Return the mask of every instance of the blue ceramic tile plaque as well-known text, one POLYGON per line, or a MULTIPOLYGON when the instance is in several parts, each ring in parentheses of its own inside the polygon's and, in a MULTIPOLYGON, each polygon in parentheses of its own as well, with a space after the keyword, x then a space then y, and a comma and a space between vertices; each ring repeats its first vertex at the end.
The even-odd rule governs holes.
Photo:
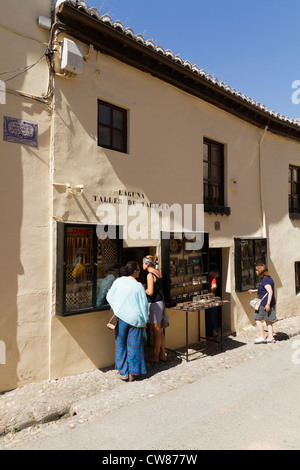
POLYGON ((38 145, 38 138, 37 140, 38 132, 38 125, 33 123, 10 117, 4 116, 3 127, 3 140, 9 142, 17 143, 37 147, 38 145))

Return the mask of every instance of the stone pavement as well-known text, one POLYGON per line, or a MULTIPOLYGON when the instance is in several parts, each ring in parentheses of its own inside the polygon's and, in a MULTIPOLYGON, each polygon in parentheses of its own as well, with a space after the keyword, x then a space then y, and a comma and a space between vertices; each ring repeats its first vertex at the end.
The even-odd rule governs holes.
MULTIPOLYGON (((135 403, 169 391, 223 369, 228 369, 236 365, 250 360, 271 350, 279 349, 284 343, 300 333, 300 316, 280 320, 274 324, 274 335, 277 343, 254 345, 258 330, 254 326, 250 327, 236 335, 229 335, 224 338, 223 352, 220 352, 220 346, 208 341, 204 341, 193 346, 191 352, 198 351, 189 361, 169 351, 167 363, 159 363, 159 365, 148 364, 148 374, 143 378, 131 383, 121 381, 114 369, 98 370, 74 376, 28 385, 0 395, 0 449, 11 441, 18 432, 27 428, 27 432, 34 432, 45 423, 67 421, 69 426, 73 427, 131 403, 135 403)), ((293 351, 291 347, 291 356, 293 351)))

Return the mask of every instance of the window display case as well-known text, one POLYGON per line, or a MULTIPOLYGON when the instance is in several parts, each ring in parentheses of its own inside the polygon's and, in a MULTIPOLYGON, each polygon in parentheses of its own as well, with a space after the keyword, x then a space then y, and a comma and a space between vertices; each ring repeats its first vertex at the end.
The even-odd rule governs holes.
POLYGON ((172 306, 179 302, 191 300, 209 292, 209 278, 208 237, 208 233, 198 234, 167 233, 163 232, 161 241, 162 251, 162 268, 164 295, 167 306, 172 306))
POLYGON ((257 263, 262 263, 267 264, 267 239, 249 239, 235 238, 235 268, 236 290, 238 292, 244 292, 250 289, 257 289, 260 282, 260 280, 256 275, 255 268, 257 263))
POLYGON ((115 231, 117 237, 112 237, 106 236, 100 239, 97 235, 96 225, 71 224, 58 223, 58 230, 57 275, 57 306, 56 311, 58 315, 71 315, 110 308, 106 300, 106 295, 113 282, 119 275, 122 247, 122 240, 119 239, 118 226, 115 231))

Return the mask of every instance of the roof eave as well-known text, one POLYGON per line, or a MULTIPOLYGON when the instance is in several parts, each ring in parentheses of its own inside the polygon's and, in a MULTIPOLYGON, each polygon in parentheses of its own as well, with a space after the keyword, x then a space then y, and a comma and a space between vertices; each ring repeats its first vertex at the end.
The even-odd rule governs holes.
POLYGON ((62 3, 58 8, 56 13, 59 21, 64 24, 69 34, 84 42, 93 44, 96 49, 117 59, 127 64, 143 71, 207 102, 260 128, 268 126, 268 130, 275 134, 300 141, 300 127, 291 122, 285 121, 267 112, 222 88, 211 81, 154 50, 114 27, 89 14, 83 9, 74 7, 71 3, 62 3))

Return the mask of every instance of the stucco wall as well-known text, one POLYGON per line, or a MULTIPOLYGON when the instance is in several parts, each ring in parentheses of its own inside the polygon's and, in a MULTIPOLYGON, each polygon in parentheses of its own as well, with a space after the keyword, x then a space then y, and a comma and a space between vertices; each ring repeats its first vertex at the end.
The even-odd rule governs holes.
MULTIPOLYGON (((0 201, 1 227, 0 243, 2 248, 0 278, 1 293, 0 340, 4 342, 6 355, 5 364, 0 364, 0 390, 6 390, 23 384, 48 378, 49 354, 49 319, 50 305, 49 288, 50 278, 49 249, 50 245, 49 164, 50 125, 51 121, 50 111, 47 107, 32 100, 6 92, 6 104, 0 104, 1 128, 5 116, 24 120, 38 125, 38 147, 4 141, 1 131, 0 150, 1 195, 0 201)), ((50 2, 45 0, 39 1, 27 0, 25 9, 24 2, 13 0, 1 0, 0 57, 1 71, 20 69, 37 61, 46 49, 49 33, 38 28, 36 21, 39 15, 50 16, 50 2)), ((48 67, 44 58, 38 65, 26 73, 6 83, 7 89, 24 92, 39 97, 48 89, 48 67)), ((17 74, 22 70, 1 77, 2 80, 17 74)))
MULTIPOLYGON (((259 154, 261 158, 263 181, 263 203, 267 217, 268 250, 270 271, 276 281, 279 317, 298 313, 298 300, 295 295, 293 260, 300 259, 298 222, 290 222, 288 215, 288 163, 300 164, 300 144, 267 133, 259 148, 264 131, 133 68, 95 51, 85 60, 83 74, 74 80, 57 77, 56 82, 54 128, 56 137, 54 157, 54 180, 61 183, 68 182, 72 185, 83 184, 85 188, 82 196, 75 197, 61 188, 53 188, 54 216, 67 221, 98 223, 96 211, 100 201, 93 196, 116 196, 119 189, 142 192, 151 203, 185 203, 200 204, 202 200, 202 145, 204 136, 225 144, 226 169, 226 203, 231 209, 231 216, 205 215, 205 229, 210 235, 210 246, 223 248, 223 297, 231 300, 231 306, 224 307, 224 325, 234 330, 239 330, 253 323, 253 313, 249 306, 250 294, 235 292, 234 252, 234 237, 263 237, 259 182, 259 154), (129 117, 129 153, 124 154, 97 147, 97 98, 128 109, 129 117), (215 221, 220 221, 221 231, 215 231, 215 221), (238 184, 238 189, 233 190, 231 184, 233 178, 238 184)), ((68 324, 85 335, 88 328, 86 321, 87 315, 83 315, 81 319, 53 319, 52 351, 53 369, 59 373, 59 364, 54 358, 57 343, 56 336, 68 324)), ((185 334, 179 314, 171 311, 172 329, 167 330, 167 345, 172 348, 184 344, 185 334)), ((100 344, 107 342, 110 332, 103 329, 105 313, 101 312, 90 315, 88 325, 93 324, 100 344)), ((113 362, 113 352, 110 343, 106 348, 98 350, 94 365, 113 362)), ((159 240, 136 241, 128 239, 123 244, 131 246, 155 244, 160 255, 159 240)), ((192 319, 190 334, 191 341, 197 339, 196 320, 192 319)), ((65 349, 74 341, 69 329, 65 338, 65 349)))
MULTIPOLYGON (((114 361, 114 336, 106 327, 107 312, 96 312, 64 318, 56 316, 56 276, 57 254, 57 221, 97 224, 97 210, 102 197, 118 197, 120 193, 137 192, 143 195, 143 201, 155 204, 201 204, 203 195, 203 137, 224 143, 226 175, 225 202, 231 209, 231 216, 204 214, 204 230, 209 233, 210 248, 222 248, 223 297, 232 302, 223 309, 225 326, 237 331, 253 323, 253 313, 249 306, 250 294, 235 292, 234 237, 268 237, 268 258, 270 271, 275 281, 278 318, 299 314, 299 298, 295 294, 294 262, 300 260, 300 221, 290 221, 288 214, 288 164, 300 165, 300 146, 296 142, 267 133, 262 141, 263 131, 211 105, 99 52, 89 52, 89 46, 84 44, 83 74, 72 80, 56 75, 52 117, 48 106, 8 92, 6 105, 0 105, 0 117, 8 116, 36 123, 38 127, 38 146, 34 147, 0 140, 1 195, 0 208, 3 227, 0 240, 3 249, 0 275, 1 295, 0 335, 1 349, 5 343, 6 363, 0 365, 0 391, 31 382, 73 374, 112 365, 114 361), (128 110, 129 148, 127 155, 97 146, 97 99, 110 102, 128 110), (84 185, 83 194, 76 196, 60 184, 84 185), (259 179, 259 157, 262 170, 262 201, 266 224, 262 225, 259 179), (238 188, 233 190, 231 182, 237 180, 238 188), (215 222, 220 222, 220 230, 216 231, 215 222)), ((25 3, 15 0, 2 0, 0 38, 8 46, 0 49, 0 62, 8 70, 32 64, 46 51, 49 33, 37 27, 36 19, 39 15, 50 16, 50 0, 39 1, 27 0, 20 16, 15 14, 25 3)), ((41 97, 48 89, 48 67, 44 58, 37 66, 6 84, 10 89, 41 97)), ((171 326, 167 331, 167 346, 174 349, 185 344, 185 319, 181 312, 170 311, 171 326)), ((144 246, 155 247, 160 256, 160 239, 151 239, 151 228, 148 224, 148 238, 135 240, 130 238, 124 240, 124 247, 144 246)), ((197 317, 192 314, 190 322, 190 341, 197 340, 197 317)), ((141 222, 149 223, 148 213, 141 222)), ((59 63, 59 52, 56 52, 56 67, 59 63)), ((60 33, 58 42, 64 38, 60 33)))

